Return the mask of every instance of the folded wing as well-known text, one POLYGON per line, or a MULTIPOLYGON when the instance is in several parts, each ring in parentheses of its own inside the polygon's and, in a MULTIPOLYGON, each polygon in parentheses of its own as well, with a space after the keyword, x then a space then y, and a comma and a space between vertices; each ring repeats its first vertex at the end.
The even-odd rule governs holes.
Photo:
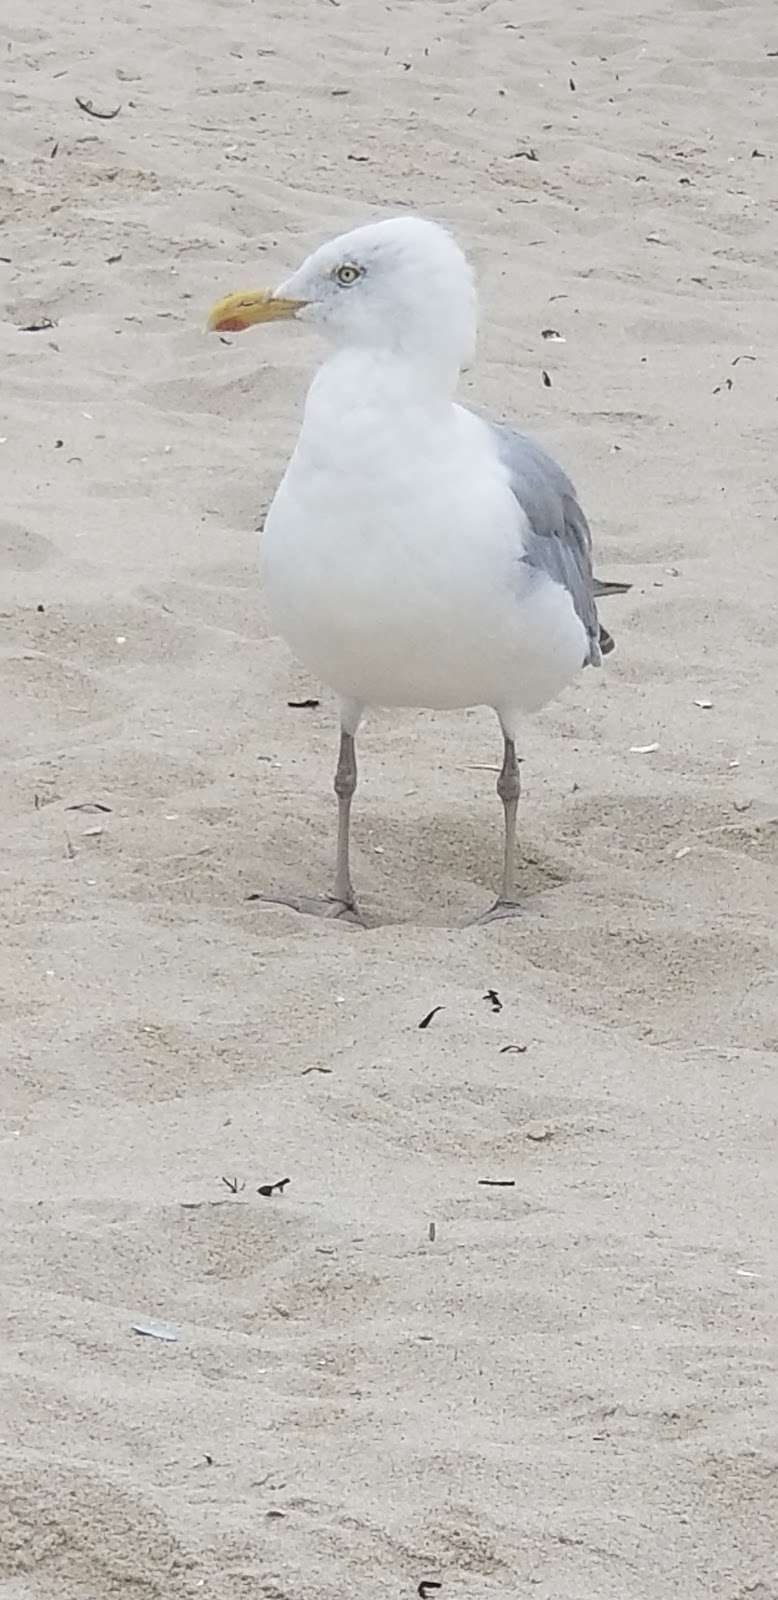
POLYGON ((585 664, 600 666, 602 654, 614 649, 614 641, 599 622, 596 605, 596 594, 613 591, 613 586, 599 583, 593 576, 591 532, 573 485, 563 470, 534 439, 505 424, 488 423, 499 455, 508 473, 511 490, 526 516, 530 531, 521 559, 531 568, 541 571, 550 579, 566 588, 587 635, 588 651, 585 664))

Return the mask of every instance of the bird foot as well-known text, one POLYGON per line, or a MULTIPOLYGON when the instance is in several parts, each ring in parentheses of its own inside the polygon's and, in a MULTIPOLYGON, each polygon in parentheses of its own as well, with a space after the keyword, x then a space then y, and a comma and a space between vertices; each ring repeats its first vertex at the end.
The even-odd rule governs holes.
POLYGON ((354 901, 347 901, 330 896, 322 897, 296 895, 252 893, 246 898, 250 901, 268 905, 284 905, 303 915, 347 922, 361 926, 365 926, 363 918, 354 901))
POLYGON ((480 915, 472 919, 467 926, 483 926, 495 921, 507 920, 522 915, 525 908, 519 903, 498 898, 492 907, 480 915))

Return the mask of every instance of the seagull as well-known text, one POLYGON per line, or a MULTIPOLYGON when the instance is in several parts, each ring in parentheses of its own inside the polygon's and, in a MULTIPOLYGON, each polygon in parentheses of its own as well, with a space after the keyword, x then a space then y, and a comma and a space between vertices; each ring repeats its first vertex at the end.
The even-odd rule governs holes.
POLYGON ((569 477, 534 439, 506 424, 490 422, 454 399, 460 371, 473 355, 476 327, 476 294, 472 270, 453 235, 435 222, 409 214, 354 229, 320 246, 277 289, 232 293, 212 307, 208 330, 237 333, 255 324, 292 320, 318 328, 334 347, 309 388, 299 437, 266 519, 261 542, 261 568, 273 622, 299 660, 338 696, 340 711, 340 743, 334 786, 339 804, 334 887, 326 898, 290 897, 280 902, 304 911, 361 921, 352 883, 349 853, 351 805, 357 782, 355 736, 367 707, 450 710, 482 705, 494 708, 503 734, 503 760, 496 787, 504 812, 503 878, 497 900, 478 922, 512 917, 521 909, 516 890, 516 829, 520 784, 516 743, 523 716, 546 705, 586 666, 598 667, 614 642, 598 620, 596 598, 630 586, 599 583, 593 576, 591 531, 569 477))

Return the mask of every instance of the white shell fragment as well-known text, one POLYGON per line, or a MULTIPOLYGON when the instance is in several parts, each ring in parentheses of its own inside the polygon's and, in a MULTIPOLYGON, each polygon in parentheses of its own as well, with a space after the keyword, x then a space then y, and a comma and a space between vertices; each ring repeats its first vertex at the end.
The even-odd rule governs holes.
POLYGON ((136 1334, 166 1342, 177 1342, 179 1338, 178 1331, 168 1324, 154 1322, 132 1323, 132 1331, 136 1334))

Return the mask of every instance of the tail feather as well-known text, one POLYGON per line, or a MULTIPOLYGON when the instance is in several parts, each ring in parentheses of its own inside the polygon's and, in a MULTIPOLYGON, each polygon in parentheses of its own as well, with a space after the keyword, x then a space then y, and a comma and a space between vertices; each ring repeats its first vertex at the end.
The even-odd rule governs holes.
POLYGON ((593 580, 593 591, 595 598, 600 598, 604 596, 615 594, 623 594, 629 592, 632 586, 630 583, 624 583, 615 581, 601 580, 595 577, 593 580))

